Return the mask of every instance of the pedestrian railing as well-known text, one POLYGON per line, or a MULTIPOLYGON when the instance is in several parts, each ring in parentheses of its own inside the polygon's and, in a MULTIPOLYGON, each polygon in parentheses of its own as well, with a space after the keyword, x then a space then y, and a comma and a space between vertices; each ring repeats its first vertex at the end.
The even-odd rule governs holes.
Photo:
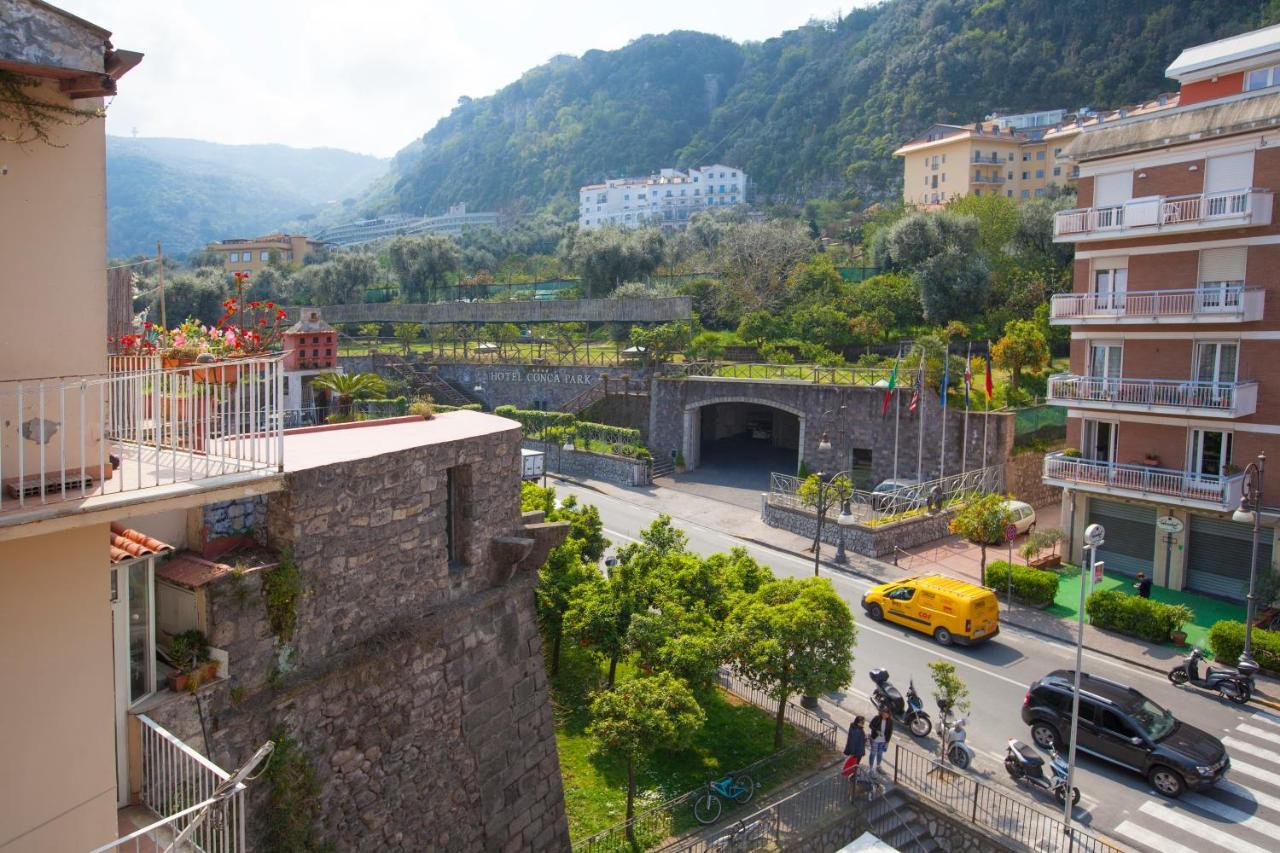
MULTIPOLYGON (((855 489, 845 491, 849 498, 851 512, 858 523, 883 523, 900 514, 928 507, 930 500, 940 498, 943 504, 965 499, 974 495, 999 491, 1003 481, 1003 465, 992 465, 916 484, 906 485, 892 492, 880 492, 855 489)), ((774 472, 771 476, 768 500, 771 505, 802 511, 815 512, 813 501, 800 492, 806 478, 774 472)), ((842 511, 841 500, 826 501, 825 518, 833 522, 842 511)), ((845 473, 836 476, 849 476, 845 473)))

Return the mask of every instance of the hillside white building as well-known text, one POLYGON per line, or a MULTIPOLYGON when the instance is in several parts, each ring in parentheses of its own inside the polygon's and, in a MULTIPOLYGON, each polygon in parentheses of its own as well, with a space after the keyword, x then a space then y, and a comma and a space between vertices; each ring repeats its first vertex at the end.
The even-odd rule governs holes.
POLYGON ((745 204, 747 200, 747 175, 739 168, 717 164, 685 170, 667 168, 647 177, 630 177, 613 179, 580 187, 579 226, 584 229, 593 229, 608 225, 630 228, 646 225, 680 229, 684 228, 693 214, 703 210, 745 204))

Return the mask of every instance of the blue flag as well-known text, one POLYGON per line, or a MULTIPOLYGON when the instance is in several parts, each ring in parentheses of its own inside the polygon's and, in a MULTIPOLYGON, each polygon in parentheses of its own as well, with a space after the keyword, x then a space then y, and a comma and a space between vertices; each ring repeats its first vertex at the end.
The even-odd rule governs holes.
POLYGON ((944 371, 941 382, 941 388, 940 397, 941 407, 945 410, 947 406, 947 394, 949 383, 949 345, 944 355, 944 371))

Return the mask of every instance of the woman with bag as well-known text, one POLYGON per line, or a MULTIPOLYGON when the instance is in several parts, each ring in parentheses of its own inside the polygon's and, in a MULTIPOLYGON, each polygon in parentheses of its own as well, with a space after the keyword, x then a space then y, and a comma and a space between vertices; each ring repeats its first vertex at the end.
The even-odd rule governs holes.
POLYGON ((850 782, 850 803, 854 801, 856 793, 857 777, 859 765, 865 753, 866 743, 866 735, 863 727, 865 720, 863 716, 859 715, 854 718, 849 728, 844 753, 847 757, 841 772, 850 782))

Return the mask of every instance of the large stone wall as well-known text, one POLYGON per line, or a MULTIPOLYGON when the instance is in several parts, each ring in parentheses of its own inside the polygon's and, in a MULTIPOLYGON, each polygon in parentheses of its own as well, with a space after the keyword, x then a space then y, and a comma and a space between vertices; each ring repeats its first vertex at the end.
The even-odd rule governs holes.
POLYGON ((650 480, 648 463, 634 459, 579 450, 566 452, 555 444, 544 446, 541 441, 527 440, 522 444, 525 448, 545 453, 545 465, 548 472, 562 474, 572 479, 601 481, 621 486, 634 486, 647 485, 650 480))
MULTIPOLYGON (((305 588, 297 603, 298 628, 291 643, 278 643, 266 620, 261 571, 226 577, 208 585, 210 642, 229 653, 229 679, 200 692, 212 759, 224 767, 235 767, 265 740, 285 733, 296 739, 320 782, 318 833, 338 849, 499 851, 504 850, 568 850, 568 835, 548 690, 532 602, 537 565, 563 533, 559 525, 525 524, 520 516, 516 483, 519 430, 513 429, 290 473, 284 490, 268 499, 267 525, 269 545, 291 555, 305 588), (456 468, 465 494, 460 502, 461 559, 451 565, 446 556, 446 470, 456 468)), ((153 712, 159 722, 206 751, 194 697, 182 697, 153 712)), ((267 819, 265 782, 250 786, 250 835, 260 839, 267 819)))
POLYGON ((648 379, 641 367, 581 367, 473 364, 440 364, 437 371, 440 377, 466 390, 469 396, 480 401, 490 410, 502 405, 513 405, 521 409, 541 408, 556 410, 595 384, 604 376, 614 379, 630 378, 634 382, 648 379), (480 391, 473 390, 479 385, 480 391))
MULTIPOLYGON (((939 513, 918 516, 872 528, 859 525, 841 528, 830 515, 822 526, 822 542, 835 546, 843 536, 846 549, 865 556, 878 557, 892 554, 895 547, 908 548, 940 539, 948 534, 950 521, 955 513, 945 510, 939 513)), ((798 534, 811 541, 815 537, 817 525, 816 513, 796 510, 775 505, 762 498, 762 519, 766 524, 798 534)))
POLYGON ((1042 479, 1044 452, 1027 451, 1018 453, 1010 457, 1005 466, 1006 490, 1015 498, 1036 507, 1059 503, 1062 497, 1062 491, 1060 487, 1045 484, 1042 479))
MULTIPOLYGON (((659 378, 653 381, 649 446, 659 455, 681 450, 689 467, 696 467, 699 457, 700 407, 721 402, 746 402, 771 406, 796 414, 800 420, 800 458, 810 470, 844 470, 850 447, 871 451, 873 481, 890 478, 894 472, 895 416, 892 404, 886 417, 881 416, 884 389, 790 381, 692 377, 688 378, 659 378), (824 432, 830 438, 831 451, 817 450, 824 432)), ((990 465, 1004 461, 1012 445, 1013 415, 1006 413, 970 413, 966 439, 964 410, 951 407, 946 416, 946 473, 959 473, 963 462, 970 469, 981 466, 984 452, 984 416, 988 421, 986 431, 986 457, 990 465)), ((918 449, 922 447, 924 481, 938 477, 942 452, 942 412, 937 394, 925 394, 919 404, 924 416, 908 413, 909 391, 898 394, 901 411, 897 419, 898 477, 915 478, 918 449), (924 424, 924 441, 919 443, 921 420, 924 424)))

